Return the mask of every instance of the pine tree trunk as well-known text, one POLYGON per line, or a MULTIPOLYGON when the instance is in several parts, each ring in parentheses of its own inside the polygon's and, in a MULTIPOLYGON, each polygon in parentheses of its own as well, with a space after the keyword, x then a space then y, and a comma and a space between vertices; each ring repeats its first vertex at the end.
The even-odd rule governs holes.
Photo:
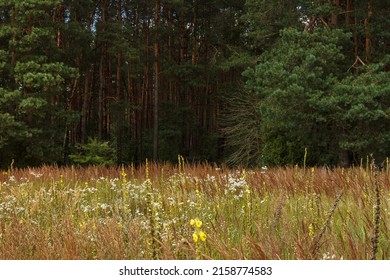
POLYGON ((88 121, 89 105, 89 96, 90 80, 92 72, 92 69, 88 69, 85 74, 84 87, 81 116, 81 143, 85 143, 87 139, 87 125, 88 121))
POLYGON ((337 26, 338 22, 338 13, 339 13, 338 9, 340 6, 340 0, 334 0, 333 3, 336 9, 335 10, 332 14, 331 25, 333 26, 337 26))
POLYGON ((158 61, 159 49, 158 39, 159 17, 159 1, 155 0, 155 11, 154 20, 155 22, 154 41, 154 85, 153 89, 154 93, 154 110, 153 133, 153 160, 157 162, 158 154, 158 122, 159 116, 158 118, 159 95, 159 65, 158 61))
POLYGON ((102 52, 100 56, 99 71, 99 82, 98 103, 98 136, 99 140, 102 140, 103 138, 104 116, 104 108, 105 88, 105 76, 104 65, 105 61, 104 54, 104 50, 102 47, 102 52))
POLYGON ((365 58, 367 63, 369 63, 371 60, 372 47, 371 28, 370 24, 373 12, 372 11, 372 0, 368 0, 367 3, 367 17, 365 20, 365 37, 366 35, 365 42, 365 58))
MULTIPOLYGON (((105 124, 105 109, 104 111, 105 103, 105 97, 107 89, 106 84, 106 77, 107 79, 106 70, 107 45, 105 41, 101 47, 100 51, 99 74, 99 81, 98 104, 98 136, 99 140, 104 139, 105 135, 104 136, 105 124)), ((106 22, 107 16, 108 1, 104 0, 102 4, 101 11, 101 20, 104 24, 106 22)), ((100 32, 104 35, 105 30, 104 26, 100 32)))
MULTIPOLYGON (((116 98, 118 103, 118 110, 117 114, 120 115, 116 118, 117 126, 117 159, 118 163, 123 163, 123 144, 122 142, 123 126, 125 118, 122 104, 123 100, 122 90, 121 86, 122 82, 122 65, 123 55, 120 49, 117 54, 117 59, 116 82, 116 98)), ((122 0, 118 0, 117 13, 117 19, 119 28, 118 32, 121 39, 122 37, 122 0)))
MULTIPOLYGON (((64 23, 65 17, 64 12, 65 14, 65 6, 61 4, 62 5, 57 6, 55 10, 54 17, 56 18, 52 21, 55 22, 60 23, 64 23)), ((60 27, 57 30, 57 46, 58 48, 62 48, 62 44, 63 32, 60 27)))

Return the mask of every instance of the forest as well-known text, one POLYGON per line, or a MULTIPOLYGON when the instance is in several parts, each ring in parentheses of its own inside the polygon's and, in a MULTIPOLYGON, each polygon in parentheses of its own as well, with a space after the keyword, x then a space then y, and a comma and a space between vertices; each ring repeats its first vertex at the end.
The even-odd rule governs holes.
POLYGON ((390 151, 390 0, 162 0, 0 0, 0 169, 12 165, 20 167, 46 165, 107 165, 141 163, 148 159, 158 162, 175 161, 180 154, 189 161, 224 163, 233 166, 280 166, 301 164, 303 159, 308 166, 343 166, 358 165, 369 156, 379 164, 388 161, 390 151))
MULTIPOLYGON (((390 0, 35 0, 0 0, 0 260, 216 260, 390 260, 390 0)), ((231 276, 240 274, 232 267, 231 276)))

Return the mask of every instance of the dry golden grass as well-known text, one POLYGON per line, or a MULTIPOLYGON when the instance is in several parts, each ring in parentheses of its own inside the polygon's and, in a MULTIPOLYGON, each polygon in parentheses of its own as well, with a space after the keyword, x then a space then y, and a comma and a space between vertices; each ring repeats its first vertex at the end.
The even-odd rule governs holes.
POLYGON ((181 159, 178 165, 148 163, 138 167, 106 168, 95 167, 83 168, 62 168, 47 166, 2 172, 0 195, 0 259, 241 259, 371 259, 374 254, 377 259, 390 259, 389 224, 390 178, 388 169, 375 172, 370 168, 304 168, 292 167, 249 170, 221 168, 205 164, 187 165, 181 159), (202 221, 202 229, 207 235, 205 242, 193 239, 194 228, 189 221, 196 218, 202 221))

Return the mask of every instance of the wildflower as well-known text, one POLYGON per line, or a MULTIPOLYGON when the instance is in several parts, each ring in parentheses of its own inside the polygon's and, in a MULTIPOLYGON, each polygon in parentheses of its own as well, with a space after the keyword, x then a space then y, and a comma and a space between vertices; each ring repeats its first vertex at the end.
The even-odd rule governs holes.
POLYGON ((127 175, 125 172, 123 165, 122 164, 121 174, 120 174, 122 178, 122 182, 125 183, 127 183, 126 177, 127 175))
POLYGON ((148 165, 148 161, 146 158, 145 165, 145 177, 148 181, 149 177, 149 170, 148 165))
POLYGON ((176 203, 175 199, 172 197, 168 197, 168 199, 167 199, 169 203, 170 206, 174 206, 176 203))
POLYGON ((245 169, 243 169, 242 174, 242 179, 245 180, 246 178, 246 173, 245 169))
POLYGON ((194 227, 194 231, 192 235, 193 239, 193 240, 196 244, 200 239, 200 241, 205 242, 207 236, 205 232, 199 229, 202 227, 202 221, 197 218, 193 219, 191 219, 190 224, 190 225, 194 227))
POLYGON ((79 222, 79 227, 81 232, 82 231, 83 232, 86 228, 86 224, 83 222, 79 222))
POLYGON ((202 231, 199 232, 199 237, 202 242, 205 242, 206 241, 207 235, 202 231))
MULTIPOLYGON (((40 173, 36 173, 32 171, 30 171, 30 174, 34 176, 35 178, 39 178, 40 177, 44 175, 40 173)), ((4 171, 3 174, 4 176, 4 171)))
POLYGON ((192 234, 193 240, 196 244, 197 243, 199 238, 197 233, 195 232, 192 234))
POLYGON ((196 228, 200 228, 202 225, 202 221, 197 218, 195 219, 191 219, 190 221, 190 225, 195 227, 196 228))
POLYGON ((102 210, 106 210, 107 208, 111 208, 111 206, 107 204, 103 203, 98 203, 98 207, 99 205, 102 210))
POLYGON ((202 259, 202 252, 203 244, 202 246, 200 242, 199 244, 199 239, 201 242, 205 242, 207 237, 206 233, 199 228, 202 226, 202 221, 197 218, 193 219, 191 219, 190 224, 194 227, 194 231, 192 234, 192 238, 195 243, 196 259, 198 260, 202 259))
POLYGON ((309 236, 312 240, 313 239, 315 234, 314 231, 314 227, 312 223, 309 225, 309 236))

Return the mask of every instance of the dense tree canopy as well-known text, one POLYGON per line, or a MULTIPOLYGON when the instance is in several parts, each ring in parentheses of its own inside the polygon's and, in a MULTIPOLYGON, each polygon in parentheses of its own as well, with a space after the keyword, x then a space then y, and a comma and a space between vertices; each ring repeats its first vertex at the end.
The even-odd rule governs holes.
POLYGON ((55 0, 0 0, 0 160, 0 165, 5 167, 14 159, 16 164, 22 166, 46 163, 66 164, 89 163, 81 158, 95 158, 88 151, 105 155, 103 162, 129 163, 151 158, 158 160, 175 160, 180 153, 190 160, 203 160, 250 165, 275 165, 300 163, 307 148, 309 164, 350 164, 369 154, 381 161, 390 155, 390 94, 389 90, 390 48, 390 2, 377 0, 331 0, 301 1, 241 0, 237 1, 169 0, 85 0, 81 1, 55 0))
MULTIPOLYGON (((254 165, 281 165, 302 163, 305 150, 309 151, 307 160, 308 164, 348 165, 353 164, 370 155, 382 162, 387 158, 390 152, 389 131, 390 126, 389 117, 390 110, 389 97, 389 35, 385 30, 388 19, 383 18, 385 14, 389 15, 390 6, 382 1, 295 1, 295 7, 299 15, 295 21, 287 21, 293 13, 286 11, 287 15, 274 18, 270 15, 272 8, 268 9, 266 17, 258 17, 259 25, 279 26, 279 33, 268 40, 272 45, 259 54, 257 65, 249 68, 243 72, 246 93, 239 98, 250 101, 250 106, 243 101, 237 102, 236 97, 230 98, 226 127, 224 131, 228 143, 234 150, 229 157, 230 162, 254 165), (241 123, 252 124, 257 123, 256 130, 250 129, 241 123), (298 20, 301 24, 301 28, 295 27, 298 20), (248 143, 239 139, 252 139, 248 143)), ((261 6, 268 1, 247 1, 251 6, 257 4, 261 6)), ((262 29, 255 35, 270 38, 263 33, 268 29, 262 29)), ((275 11, 275 15, 280 14, 280 9, 275 11)), ((256 42, 261 41, 256 37, 256 42)))
POLYGON ((317 31, 311 34, 293 29, 283 29, 278 45, 262 55, 259 65, 253 69, 249 69, 244 73, 248 78, 247 87, 258 96, 258 104, 256 108, 259 112, 261 120, 260 125, 260 138, 262 147, 258 160, 264 164, 285 164, 299 162, 302 158, 304 147, 309 148, 311 156, 320 163, 328 162, 333 143, 331 135, 335 132, 330 119, 332 112, 328 103, 333 85, 342 79, 342 75, 346 70, 345 58, 341 49, 347 38, 343 32, 338 30, 329 31, 325 30, 317 31))

